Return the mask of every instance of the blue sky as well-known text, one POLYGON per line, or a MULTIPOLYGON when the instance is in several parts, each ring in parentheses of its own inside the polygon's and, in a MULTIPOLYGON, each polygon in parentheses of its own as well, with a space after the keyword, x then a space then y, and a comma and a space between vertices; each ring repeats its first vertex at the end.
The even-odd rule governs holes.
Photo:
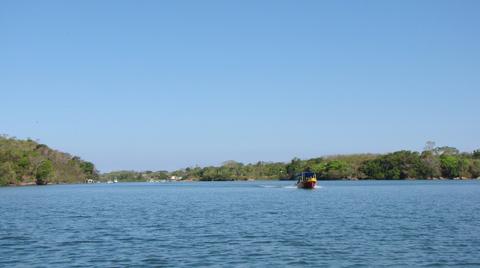
POLYGON ((403 1, 1 1, 0 9, 0 132, 21 138, 29 137, 94 162, 101 171, 121 169, 151 170, 174 169, 197 165, 216 165, 230 159, 246 162, 264 161, 288 161, 295 156, 305 158, 324 155, 363 152, 386 152, 402 149, 421 150, 427 140, 469 151, 480 147, 479 101, 480 97, 480 1, 403 1))

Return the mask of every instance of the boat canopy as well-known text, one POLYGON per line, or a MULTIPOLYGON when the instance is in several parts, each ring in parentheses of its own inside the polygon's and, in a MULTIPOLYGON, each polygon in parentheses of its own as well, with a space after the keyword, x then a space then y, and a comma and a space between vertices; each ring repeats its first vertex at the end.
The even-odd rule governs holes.
POLYGON ((302 177, 306 178, 310 178, 315 177, 315 173, 313 172, 303 172, 302 175, 302 177))
POLYGON ((294 177, 297 178, 299 180, 307 180, 311 178, 316 178, 316 174, 313 172, 301 172, 303 173, 299 173, 294 177))

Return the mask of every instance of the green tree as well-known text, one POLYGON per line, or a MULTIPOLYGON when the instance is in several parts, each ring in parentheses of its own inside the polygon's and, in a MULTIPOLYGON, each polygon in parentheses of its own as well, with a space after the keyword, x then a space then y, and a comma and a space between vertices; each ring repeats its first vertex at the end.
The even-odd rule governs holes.
POLYGON ((442 176, 446 178, 452 178, 459 177, 460 175, 460 162, 458 157, 454 155, 442 154, 440 157, 441 168, 442 176))
POLYGON ((361 170, 368 178, 377 179, 397 179, 416 178, 419 173, 418 171, 421 166, 421 163, 419 155, 417 152, 405 151, 396 152, 384 155, 372 160, 366 161, 361 168, 361 170))
POLYGON ((5 162, 1 164, 0 165, 0 186, 9 185, 7 184, 12 184, 16 183, 16 174, 14 169, 14 165, 10 162, 5 162))
POLYGON ((434 150, 436 154, 441 155, 454 155, 459 154, 459 150, 457 148, 446 146, 441 146, 443 147, 438 147, 434 150))
POLYGON ((480 159, 480 149, 473 151, 472 157, 476 159, 480 159))
POLYGON ((52 163, 50 160, 46 160, 42 162, 38 167, 35 174, 36 184, 39 185, 44 185, 48 183, 49 178, 51 178, 52 177, 54 172, 52 163))
POLYGON ((480 178, 480 159, 475 159, 471 161, 469 167, 469 173, 470 173, 472 178, 480 178))
POLYGON ((441 176, 441 171, 440 162, 438 158, 439 157, 436 157, 432 151, 423 151, 420 158, 419 174, 421 178, 437 178, 441 176))
POLYGON ((352 175, 353 169, 349 163, 343 160, 329 160, 321 167, 319 166, 320 169, 318 173, 319 177, 323 178, 324 179, 342 179, 352 177, 352 175))
POLYGON ((365 174, 367 178, 374 179, 383 179, 386 177, 384 169, 380 160, 381 159, 376 159, 372 160, 366 160, 360 168, 360 171, 364 173, 365 174))
POLYGON ((291 178, 292 178, 298 173, 302 172, 303 170, 302 160, 299 160, 301 159, 294 157, 291 161, 287 166, 286 168, 288 176, 291 178))
POLYGON ((98 172, 95 168, 94 164, 90 162, 82 161, 81 160, 80 166, 83 172, 86 176, 86 179, 93 179, 93 180, 98 178, 98 172))

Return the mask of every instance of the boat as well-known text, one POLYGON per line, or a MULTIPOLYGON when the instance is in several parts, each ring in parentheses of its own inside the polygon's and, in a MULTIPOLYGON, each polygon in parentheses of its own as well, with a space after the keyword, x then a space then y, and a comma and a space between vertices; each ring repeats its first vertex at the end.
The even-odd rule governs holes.
POLYGON ((302 172, 296 176, 297 180, 297 187, 301 189, 314 189, 317 181, 316 176, 317 175, 313 172, 302 172))

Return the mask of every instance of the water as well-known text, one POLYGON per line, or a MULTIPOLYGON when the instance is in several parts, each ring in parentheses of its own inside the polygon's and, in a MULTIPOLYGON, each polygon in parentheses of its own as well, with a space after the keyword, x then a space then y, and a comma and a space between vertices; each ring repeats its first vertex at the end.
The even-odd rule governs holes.
POLYGON ((85 267, 154 266, 197 266, 240 267, 329 266, 480 266, 480 181, 353 181, 319 182, 323 187, 313 190, 301 190, 291 187, 292 182, 230 182, 85 185, 0 188, 0 267, 29 266, 52 267, 77 266, 85 267))

